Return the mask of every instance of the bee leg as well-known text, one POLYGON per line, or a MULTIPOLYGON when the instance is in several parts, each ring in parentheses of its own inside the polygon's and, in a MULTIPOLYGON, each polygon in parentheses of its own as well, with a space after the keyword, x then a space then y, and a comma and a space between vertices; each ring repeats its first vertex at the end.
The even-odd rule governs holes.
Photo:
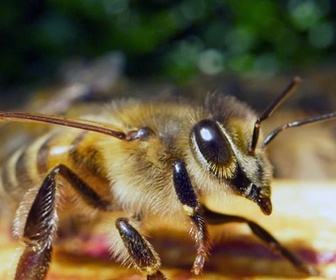
POLYGON ((281 255, 285 258, 297 269, 302 272, 306 274, 313 275, 319 275, 319 272, 311 265, 305 263, 286 248, 277 240, 266 230, 256 223, 250 220, 240 216, 230 215, 214 212, 203 206, 204 212, 204 216, 207 222, 213 225, 229 223, 235 222, 236 223, 244 223, 248 225, 254 235, 260 239, 264 242, 275 252, 281 255))
POLYGON ((25 244, 25 248, 18 263, 15 276, 15 280, 31 279, 45 279, 51 258, 52 248, 52 238, 56 229, 56 222, 57 218, 55 210, 55 181, 48 175, 43 182, 41 187, 38 192, 29 211, 23 233, 22 239, 25 244))
MULTIPOLYGON (((101 210, 109 210, 110 206, 108 202, 103 200, 75 174, 70 169, 63 165, 58 165, 45 178, 35 197, 27 216, 25 225, 23 229, 22 239, 25 245, 25 249, 20 257, 16 270, 15 276, 15 280, 40 280, 45 279, 51 259, 52 249, 52 242, 56 232, 58 219, 56 210, 57 194, 57 180, 56 176, 59 174, 67 180, 70 184, 87 203, 101 210)), ((22 202, 19 209, 25 207, 25 202, 22 202)))
POLYGON ((147 274, 147 280, 163 280, 167 279, 158 268, 161 266, 160 260, 157 254, 147 240, 130 224, 128 218, 119 218, 116 222, 116 227, 124 244, 127 249, 128 253, 136 267, 141 271, 147 274))
POLYGON ((182 205, 184 212, 188 215, 190 219, 192 224, 190 232, 196 243, 197 255, 194 262, 192 272, 197 275, 200 274, 202 270, 210 248, 208 233, 204 217, 203 216, 203 210, 202 206, 199 202, 196 194, 191 183, 188 173, 183 162, 181 161, 176 161, 173 165, 173 179, 174 183, 175 191, 179 200, 182 205))

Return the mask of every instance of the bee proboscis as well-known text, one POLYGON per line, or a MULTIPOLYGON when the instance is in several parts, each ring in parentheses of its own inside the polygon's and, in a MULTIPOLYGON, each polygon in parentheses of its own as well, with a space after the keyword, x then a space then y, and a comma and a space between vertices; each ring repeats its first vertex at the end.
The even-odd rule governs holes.
POLYGON ((122 215, 115 220, 112 239, 112 254, 122 261, 126 261, 147 275, 147 279, 167 279, 161 269, 161 261, 154 248, 142 234, 141 225, 154 216, 164 219, 175 217, 188 221, 191 235, 196 245, 196 255, 192 268, 194 274, 200 274, 210 251, 208 224, 220 224, 235 222, 247 224, 254 234, 287 259, 301 272, 314 275, 318 273, 314 267, 302 261, 277 241, 271 234, 256 223, 244 217, 214 212, 205 205, 205 198, 212 194, 221 195, 229 193, 244 197, 256 203, 264 214, 268 215, 272 213, 271 192, 272 168, 264 149, 282 130, 307 124, 336 118, 336 112, 284 124, 272 131, 261 144, 259 140, 261 122, 268 118, 293 90, 300 80, 296 78, 264 111, 259 118, 249 107, 232 97, 215 94, 207 95, 203 103, 183 102, 144 102, 133 100, 113 103, 108 110, 97 116, 86 116, 79 119, 31 113, 0 112, 0 120, 14 122, 31 122, 54 124, 55 128, 26 147, 19 148, 2 167, 0 179, 0 194, 18 205, 14 221, 14 234, 22 240, 25 246, 16 268, 15 279, 45 279, 48 271, 57 230, 64 207, 72 207, 71 203, 58 207, 62 198, 69 196, 62 189, 69 189, 85 207, 104 212, 121 211, 122 215))

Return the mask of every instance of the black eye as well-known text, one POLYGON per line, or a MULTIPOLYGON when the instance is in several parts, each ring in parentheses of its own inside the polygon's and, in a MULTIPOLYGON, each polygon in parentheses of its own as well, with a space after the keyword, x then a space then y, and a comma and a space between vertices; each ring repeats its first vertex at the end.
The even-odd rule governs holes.
POLYGON ((206 119, 199 122, 193 127, 191 141, 192 139, 192 146, 196 153, 196 158, 203 164, 213 173, 217 176, 225 177, 228 172, 232 171, 232 164, 235 160, 230 144, 227 138, 223 133, 221 129, 215 121, 206 119))

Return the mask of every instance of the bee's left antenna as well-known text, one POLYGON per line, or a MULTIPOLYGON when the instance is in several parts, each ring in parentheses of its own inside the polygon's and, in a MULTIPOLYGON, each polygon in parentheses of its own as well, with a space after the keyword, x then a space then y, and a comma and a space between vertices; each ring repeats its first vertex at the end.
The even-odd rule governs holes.
POLYGON ((115 137, 122 140, 126 140, 126 134, 122 132, 114 130, 108 127, 104 124, 86 120, 75 120, 61 116, 55 116, 33 113, 11 112, 0 112, 0 120, 6 121, 27 122, 27 121, 41 123, 46 123, 69 127, 91 131, 100 133, 115 137))

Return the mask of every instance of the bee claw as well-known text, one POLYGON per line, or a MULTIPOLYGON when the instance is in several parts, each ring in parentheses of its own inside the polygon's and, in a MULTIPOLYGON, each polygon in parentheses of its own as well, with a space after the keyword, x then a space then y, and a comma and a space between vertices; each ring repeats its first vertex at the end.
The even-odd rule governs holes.
POLYGON ((202 271, 204 266, 205 260, 205 256, 201 255, 197 256, 194 262, 193 266, 192 271, 195 275, 199 275, 202 271))

